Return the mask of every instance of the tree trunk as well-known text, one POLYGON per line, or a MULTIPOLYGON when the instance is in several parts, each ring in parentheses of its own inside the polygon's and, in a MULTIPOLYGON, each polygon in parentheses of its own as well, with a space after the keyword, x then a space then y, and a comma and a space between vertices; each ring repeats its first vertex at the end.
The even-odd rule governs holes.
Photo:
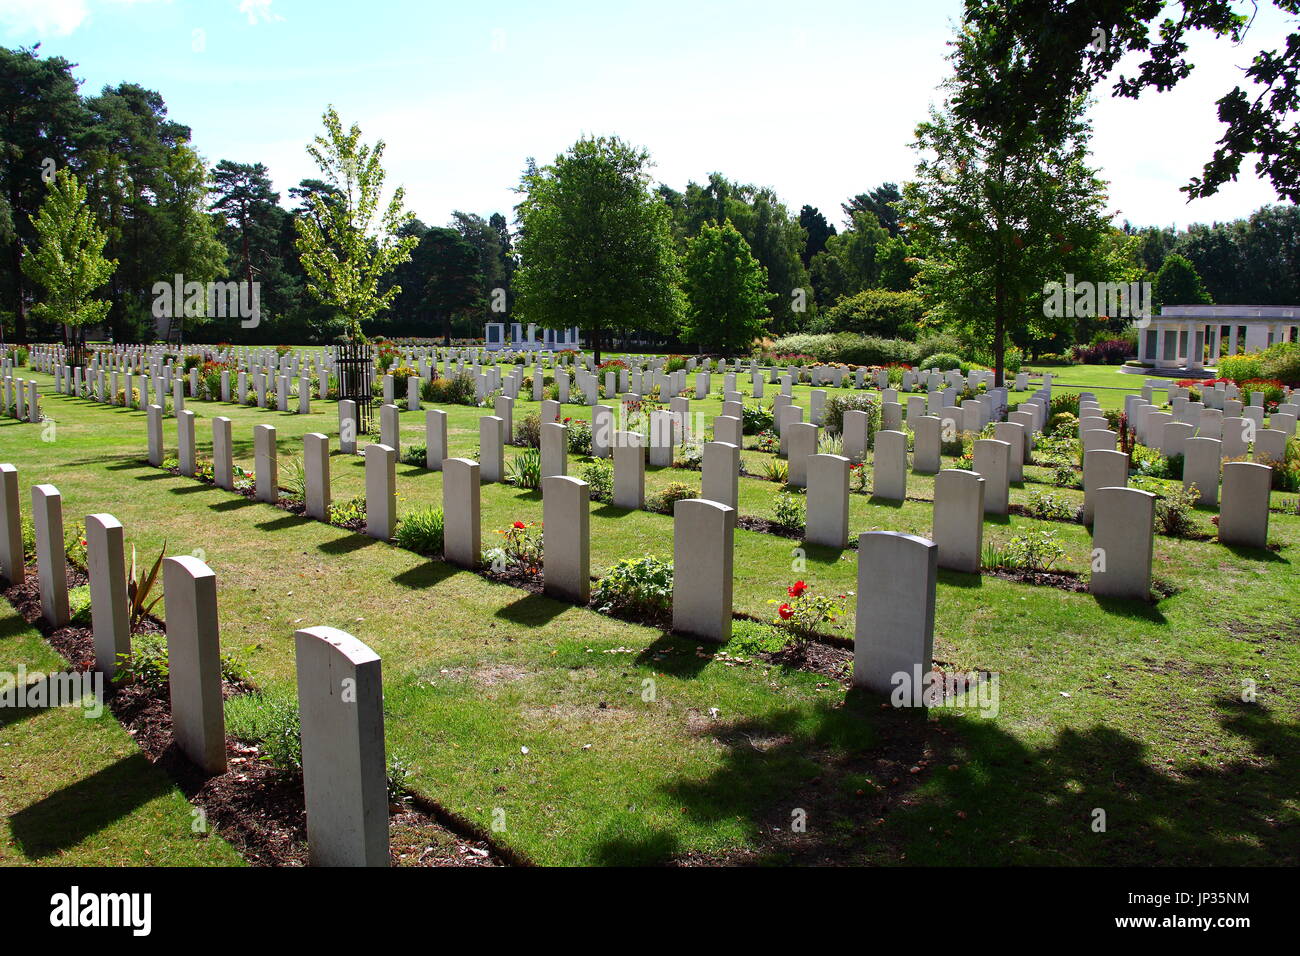
POLYGON ((15 300, 14 304, 15 326, 14 342, 20 344, 25 344, 27 340, 26 310, 24 276, 21 266, 22 254, 22 246, 16 234, 10 246, 10 255, 12 270, 14 277, 15 300))
POLYGON ((444 347, 451 347, 451 336, 452 334, 450 316, 450 310, 442 310, 442 320, 444 336, 444 347))
POLYGON ((1006 327, 1005 314, 1006 303, 1003 282, 1000 276, 995 280, 995 325, 993 346, 995 369, 995 387, 1003 387, 1004 381, 1005 331, 1006 327))
POLYGON ((593 329, 592 338, 592 345, 594 353, 594 361, 596 366, 601 365, 601 329, 597 327, 593 329))

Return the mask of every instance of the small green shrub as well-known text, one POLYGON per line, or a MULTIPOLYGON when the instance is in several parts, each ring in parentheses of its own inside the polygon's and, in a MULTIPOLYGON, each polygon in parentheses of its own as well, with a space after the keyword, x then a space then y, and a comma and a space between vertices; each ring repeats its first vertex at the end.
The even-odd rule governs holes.
POLYGON ((777 458, 772 458, 764 461, 763 466, 763 477, 770 481, 785 483, 788 479, 788 461, 777 458))
POLYGON ((835 434, 842 434, 844 413, 850 410, 864 411, 868 414, 867 446, 872 447, 874 443, 874 435, 880 424, 880 406, 876 398, 862 393, 833 395, 824 404, 822 423, 827 432, 835 434))
POLYGON ((1074 521, 1077 515, 1077 510, 1074 504, 1066 498, 1048 493, 1032 491, 1025 506, 1026 513, 1032 517, 1047 520, 1074 521))
POLYGON ((647 510, 663 514, 671 515, 676 501, 698 497, 698 491, 690 485, 674 481, 658 492, 650 496, 646 503, 647 510))
POLYGON ((1199 491, 1194 484, 1186 489, 1179 489, 1168 491, 1155 502, 1155 524, 1160 533, 1175 537, 1188 537, 1194 530, 1194 509, 1199 497, 1199 491))
POLYGON ((953 371, 961 368, 963 364, 962 359, 955 354, 942 352, 931 355, 922 361, 919 367, 921 371, 936 370, 942 372, 953 371))
POLYGON ((395 539, 398 546, 425 556, 437 556, 442 554, 444 535, 444 517, 442 508, 435 507, 411 511, 402 517, 396 528, 395 539))
POLYGON ((350 527, 359 522, 363 522, 366 516, 366 500, 364 494, 358 494, 349 499, 332 502, 329 509, 328 515, 330 524, 342 527, 350 527))
POLYGON ((581 479, 588 484, 591 500, 603 503, 610 503, 613 497, 614 483, 614 467, 611 459, 597 459, 583 466, 581 473, 581 479))
POLYGON ((597 583, 592 592, 592 604, 603 613, 618 612, 640 616, 652 620, 666 616, 671 611, 673 578, 673 563, 648 555, 640 558, 623 560, 614 565, 597 583))
POLYGON ((803 528, 806 523, 806 505, 803 498, 789 492, 783 491, 777 495, 774 501, 774 519, 776 524, 785 529, 796 530, 803 528))
POLYGON ((427 445, 423 443, 409 445, 404 447, 401 458, 405 464, 421 467, 426 466, 427 450, 427 445))
POLYGON ((527 448, 512 457, 505 467, 504 476, 506 481, 522 489, 535 489, 540 487, 541 477, 541 458, 540 451, 535 448, 527 448))
POLYGON ((515 445, 528 448, 540 448, 540 416, 536 413, 530 413, 517 422, 515 429, 515 445))

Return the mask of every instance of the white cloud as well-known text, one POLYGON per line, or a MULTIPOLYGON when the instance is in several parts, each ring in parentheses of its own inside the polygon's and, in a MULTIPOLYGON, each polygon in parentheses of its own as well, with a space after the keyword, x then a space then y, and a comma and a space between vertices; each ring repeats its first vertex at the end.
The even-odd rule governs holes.
POLYGON ((0 0, 0 23, 8 36, 28 36, 33 35, 37 38, 67 36, 92 18, 92 8, 119 5, 156 2, 156 0, 0 0))
POLYGON ((260 22, 273 22, 282 21, 286 18, 271 10, 273 0, 239 0, 239 11, 247 16, 249 25, 256 25, 260 22))

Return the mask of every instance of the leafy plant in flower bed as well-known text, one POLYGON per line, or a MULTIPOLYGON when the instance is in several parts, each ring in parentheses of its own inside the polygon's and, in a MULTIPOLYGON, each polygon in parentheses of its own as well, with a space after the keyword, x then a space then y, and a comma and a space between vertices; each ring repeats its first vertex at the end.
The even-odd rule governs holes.
POLYGON ((757 439, 757 448, 759 451, 771 454, 775 454, 779 451, 780 445, 780 440, 774 431, 768 430, 764 430, 759 433, 757 439))
POLYGON ((527 448, 521 452, 515 455, 507 464, 504 471, 504 477, 506 481, 522 489, 535 489, 540 487, 541 477, 541 460, 540 451, 535 448, 527 448))
POLYGON ((133 632, 138 631, 145 619, 162 597, 161 593, 150 601, 150 596, 157 582, 161 564, 166 552, 166 541, 164 540, 162 548, 149 571, 141 578, 138 572, 136 547, 132 545, 130 566, 127 583, 127 596, 129 615, 129 629, 133 632))
POLYGON ((620 560, 598 581, 592 592, 592 604, 603 613, 618 613, 650 620, 663 620, 671 611, 673 579, 673 563, 654 556, 647 555, 640 558, 620 560))
POLYGON ((341 527, 355 529, 364 523, 366 515, 366 500, 364 494, 358 494, 349 499, 332 502, 328 511, 329 524, 341 527))
POLYGON ((746 435, 754 435, 771 429, 774 423, 773 413, 759 405, 743 405, 742 410, 742 433, 746 435))
POLYGON ((767 480, 781 483, 785 483, 788 479, 788 462, 782 459, 776 458, 772 458, 763 461, 763 477, 767 480))
POLYGON ((582 467, 581 474, 582 480, 588 484, 590 499, 602 503, 608 503, 612 501, 614 485, 614 469, 612 461, 608 459, 596 459, 582 467))
POLYGON ((1187 537, 1195 530, 1194 519, 1194 509, 1199 497, 1199 491, 1194 483, 1186 489, 1177 489, 1167 492, 1155 502, 1155 522, 1157 530, 1163 534, 1175 537, 1187 537))
MULTIPOLYGON (((169 659, 165 633, 149 632, 133 636, 130 654, 118 654, 118 671, 113 680, 120 684, 139 682, 156 692, 165 693, 168 689, 169 659)), ((223 653, 220 658, 221 679, 232 682, 242 681, 246 675, 245 670, 232 655, 223 653)))
POLYGON ((1041 529, 1013 537, 1007 544, 1007 550, 1016 565, 1032 572, 1048 572, 1056 562, 1064 557, 1065 550, 1060 544, 1055 531, 1041 529))
POLYGON ((674 505, 677 501, 694 498, 698 496, 697 490, 688 484, 674 481, 649 498, 646 505, 647 510, 663 514, 672 515, 674 505))
POLYGON ((529 574, 539 574, 542 570, 544 549, 542 528, 540 524, 516 520, 507 529, 495 531, 503 538, 502 546, 492 550, 490 563, 498 571, 504 570, 508 567, 515 567, 529 574))
POLYGON ((422 398, 430 402, 471 406, 475 403, 475 381, 469 373, 461 372, 450 378, 436 378, 421 387, 422 398))
POLYGON ((850 486, 851 490, 857 493, 867 493, 868 489, 868 470, 864 462, 857 462, 850 465, 850 486))
POLYGON ((441 508, 433 507, 408 512, 400 519, 395 532, 395 539, 398 546, 425 556, 437 556, 442 554, 444 538, 444 514, 441 508))
POLYGON ((537 413, 530 413, 519 420, 515 427, 515 445, 528 448, 540 448, 540 428, 541 424, 540 417, 537 413))
POLYGON ((1036 491, 1032 491, 1024 507, 1026 514, 1033 517, 1046 520, 1073 521, 1077 515, 1077 508, 1071 501, 1063 497, 1036 491))
POLYGON ((787 588, 786 600, 769 599, 767 604, 777 606, 776 617, 771 622, 788 633, 793 643, 801 644, 809 640, 823 625, 834 624, 846 610, 839 602, 847 600, 848 594, 842 594, 835 598, 826 597, 814 594, 812 586, 801 580, 787 588))
POLYGON ((401 460, 406 464, 422 467, 426 464, 427 452, 427 446, 424 442, 405 446, 402 451, 401 460))
POLYGON ((806 523, 806 505, 802 498, 787 491, 783 491, 777 495, 774 501, 774 519, 776 524, 785 529, 794 530, 803 528, 806 523))
POLYGON ((678 446, 674 456, 673 467, 694 470, 702 470, 702 443, 697 439, 691 439, 678 446))
POLYGON ((563 421, 567 428, 568 451, 572 454, 586 456, 591 454, 592 446, 592 435, 590 423, 582 419, 575 419, 566 417, 563 421))

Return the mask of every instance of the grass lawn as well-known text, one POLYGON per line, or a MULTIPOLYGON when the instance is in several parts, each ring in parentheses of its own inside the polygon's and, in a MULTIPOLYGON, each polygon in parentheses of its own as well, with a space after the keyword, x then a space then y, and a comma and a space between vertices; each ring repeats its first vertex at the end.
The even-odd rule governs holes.
MULTIPOLYGON (((1300 516, 1272 516, 1276 553, 1157 537, 1154 574, 1176 591, 1153 607, 998 579, 944 573, 938 591, 935 656, 952 668, 999 674, 998 715, 957 708, 902 714, 811 672, 774 666, 754 655, 774 638, 767 625, 739 621, 732 644, 717 650, 515 589, 144 465, 145 415, 54 394, 51 378, 39 374, 44 412, 58 423, 55 442, 41 441, 41 426, 0 421, 0 459, 19 466, 25 506, 30 485, 50 481, 62 491, 67 522, 98 510, 115 513, 143 554, 198 552, 218 573, 223 642, 267 692, 293 694, 293 630, 322 623, 354 633, 384 657, 388 747, 411 761, 413 788, 488 829, 501 808, 506 826, 495 837, 540 864, 649 863, 685 857, 931 863, 1295 863, 1300 763, 1296 606, 1300 606, 1300 516), (789 832, 794 810, 807 811, 807 833, 789 832), (1243 680, 1256 683, 1257 701, 1241 703, 1243 680), (1107 811, 1104 834, 1091 828, 1097 808, 1107 811)), ((855 588, 856 553, 807 548, 807 569, 794 570, 796 540, 737 531, 735 609, 762 619, 795 577, 831 594, 855 588)), ((306 431, 338 432, 335 403, 315 402, 308 417, 194 400, 201 454, 210 451, 210 417, 232 417, 237 462, 252 468, 252 425, 276 424, 282 461, 299 453, 306 431)), ((592 505, 592 572, 645 552, 672 556, 671 518, 592 505)), ((933 480, 913 474, 902 506, 852 496, 851 529, 930 532, 933 480)), ((516 518, 541 521, 540 496, 507 485, 483 487, 484 545, 516 518)), ((1058 533, 1071 569, 1086 570, 1091 541, 1081 526, 1014 517, 987 521, 986 541, 1045 527, 1058 533)), ((1094 391, 1108 408, 1139 388, 1144 378, 1105 369, 1053 368, 1059 387, 1094 391)), ((441 473, 398 466, 399 511, 441 504, 441 473)), ((78 749, 90 765, 52 764, 39 781, 49 792, 92 778, 114 742, 95 740, 78 749)), ((67 753, 78 746, 54 720, 76 716, 55 712, 18 724, 41 750, 67 753)), ((473 454, 481 410, 448 406, 451 453, 473 454)), ((363 490, 361 459, 335 454, 331 467, 336 501, 363 490)), ((775 484, 742 477, 740 512, 770 518, 775 484)), ((37 640, 8 641, 0 652, 32 668, 53 653, 37 640)), ((1013 502, 1042 490, 1077 500, 1082 494, 1053 488, 1045 470, 1031 467, 1013 502)), ((698 472, 652 468, 646 490, 677 480, 699 485, 698 472)), ((423 412, 402 414, 402 443, 423 442, 423 412)), ((162 852, 161 842, 147 837, 134 852, 162 852)), ((691 407, 715 416, 721 403, 712 398, 691 407)), ((590 409, 565 405, 563 416, 589 417, 590 409)), ((174 422, 166 421, 166 438, 174 455, 174 422)), ((537 404, 516 402, 516 421, 537 404)))
MULTIPOLYGON (((216 834, 194 833, 192 807, 164 771, 151 764, 107 708, 92 718, 81 708, 6 708, 0 711, 0 865, 172 866, 226 866, 243 864, 237 852, 216 834)), ((22 665, 33 685, 43 675, 67 670, 67 664, 6 601, 0 604, 0 672, 15 676, 22 665)))

